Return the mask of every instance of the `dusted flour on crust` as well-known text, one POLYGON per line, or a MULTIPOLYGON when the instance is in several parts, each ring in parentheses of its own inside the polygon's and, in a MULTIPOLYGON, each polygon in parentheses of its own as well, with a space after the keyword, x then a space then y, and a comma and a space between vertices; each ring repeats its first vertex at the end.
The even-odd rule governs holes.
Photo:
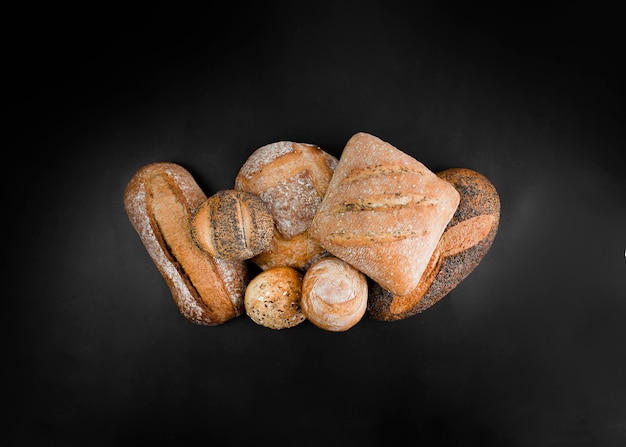
POLYGON ((280 141, 263 146, 254 151, 249 157, 241 168, 239 174, 247 179, 251 179, 264 168, 282 156, 294 152, 293 142, 288 141, 280 141))
POLYGON ((182 167, 173 163, 162 162, 149 164, 140 169, 129 182, 124 193, 124 206, 130 221, 137 232, 148 253, 169 287, 176 305, 184 317, 197 324, 208 325, 220 324, 243 313, 243 296, 248 275, 245 263, 219 260, 202 252, 191 240, 190 218, 193 211, 207 198, 190 174, 182 167))
POLYGON ((196 323, 201 324, 207 320, 206 312, 203 308, 190 293, 187 285, 177 268, 163 249, 160 244, 153 230, 150 218, 149 219, 145 203, 145 189, 143 185, 139 185, 135 193, 129 193, 126 195, 125 206, 130 219, 145 247, 150 257, 170 287, 174 289, 172 293, 179 311, 188 319, 196 323))
POLYGON ((325 193, 337 162, 336 158, 315 145, 285 141, 281 141, 263 146, 254 151, 241 168, 235 179, 234 189, 251 192, 258 195, 268 205, 276 227, 283 239, 288 240, 304 232, 308 229, 325 193))

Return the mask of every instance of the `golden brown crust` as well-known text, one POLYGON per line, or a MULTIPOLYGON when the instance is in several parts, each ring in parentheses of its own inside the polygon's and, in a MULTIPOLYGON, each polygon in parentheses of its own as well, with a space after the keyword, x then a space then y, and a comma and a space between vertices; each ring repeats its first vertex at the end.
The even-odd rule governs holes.
POLYGON ((311 239, 306 231, 286 241, 275 228, 275 230, 268 249, 253 257, 251 261, 263 270, 281 266, 288 266, 304 272, 312 262, 324 256, 329 255, 329 253, 311 239))
POLYGON ((245 191, 229 190, 223 190, 214 194, 201 204, 194 212, 192 218, 192 236, 197 245, 213 256, 238 261, 249 259, 269 248, 273 233, 274 226, 272 217, 265 203, 256 195, 245 191))
POLYGON ((366 310, 368 295, 368 287, 366 277, 356 269, 340 259, 333 256, 328 256, 313 263, 307 270, 304 276, 302 286, 302 310, 307 319, 318 327, 329 331, 340 332, 350 329, 361 320, 366 310))
POLYGON ((484 175, 466 168, 453 168, 437 173, 437 176, 447 181, 455 187, 460 194, 461 199, 458 207, 442 236, 417 287, 410 293, 404 296, 396 296, 370 280, 370 295, 367 312, 368 317, 379 320, 392 321, 400 320, 424 311, 440 300, 452 290, 474 270, 489 250, 495 238, 499 224, 500 214, 500 199, 495 187, 484 175))
POLYGON ((446 226, 452 217, 459 203, 459 194, 448 182, 441 179, 414 158, 374 136, 364 133, 357 133, 349 140, 344 149, 322 202, 308 232, 315 241, 333 255, 347 262, 396 295, 404 295, 415 289, 446 226))
POLYGON ((261 272, 250 281, 245 293, 245 309, 248 316, 256 323, 262 326, 277 330, 294 327, 305 320, 300 303, 302 288, 302 273, 290 267, 278 267, 261 272))
POLYGON ((248 275, 246 264, 217 259, 203 252, 192 240, 190 221, 193 211, 207 199, 205 195, 187 170, 175 163, 157 162, 140 168, 129 182, 124 192, 124 206, 127 214, 152 260, 169 287, 176 305, 183 316, 193 322, 202 325, 216 325, 243 314, 243 296, 248 275))

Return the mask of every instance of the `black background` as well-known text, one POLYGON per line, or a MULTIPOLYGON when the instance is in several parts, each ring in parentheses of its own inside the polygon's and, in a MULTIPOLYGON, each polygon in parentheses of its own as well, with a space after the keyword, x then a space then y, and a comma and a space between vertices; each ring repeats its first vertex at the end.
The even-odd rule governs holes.
POLYGON ((6 130, 3 198, 7 201, 2 311, 4 397, 3 437, 18 445, 38 440, 48 445, 123 445, 162 441, 232 445, 263 442, 278 445, 386 445, 404 439, 424 445, 569 446, 617 446, 626 444, 626 257, 626 183, 622 166, 624 115, 619 13, 599 3, 506 2, 493 5, 387 1, 230 4, 193 9, 146 3, 145 9, 118 6, 6 8, 3 45, 6 130), (312 143, 339 157, 348 138, 360 131, 372 133, 418 159, 433 171, 464 166, 485 174, 501 193, 502 213, 497 239, 479 267, 442 301, 422 314, 392 324, 365 320, 345 333, 329 333, 307 323, 280 332, 256 325, 246 315, 216 327, 195 326, 183 318, 125 214, 121 195, 137 169, 153 161, 174 161, 188 168, 208 195, 232 187, 236 172, 255 148, 281 139, 312 143))

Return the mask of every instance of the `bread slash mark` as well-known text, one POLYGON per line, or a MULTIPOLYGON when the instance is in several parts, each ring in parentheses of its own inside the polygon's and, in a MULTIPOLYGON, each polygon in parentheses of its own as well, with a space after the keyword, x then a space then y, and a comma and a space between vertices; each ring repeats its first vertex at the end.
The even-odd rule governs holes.
POLYGON ((375 165, 373 166, 369 166, 352 170, 347 176, 342 179, 337 186, 344 185, 366 179, 370 179, 374 177, 388 176, 396 174, 404 175, 407 174, 412 174, 423 175, 424 172, 415 168, 402 165, 375 165))
POLYGON ((429 232, 426 230, 409 230, 377 231, 357 232, 339 231, 330 233, 327 237, 329 243, 342 246, 352 246, 369 245, 373 243, 382 243, 399 241, 400 240, 414 237, 423 236, 429 232))
POLYGON ((388 194, 369 196, 366 198, 360 198, 355 201, 349 202, 346 201, 333 208, 330 212, 331 214, 348 212, 369 211, 383 211, 418 205, 427 206, 433 206, 437 204, 438 200, 431 197, 418 194, 406 194, 397 193, 393 194, 388 194))

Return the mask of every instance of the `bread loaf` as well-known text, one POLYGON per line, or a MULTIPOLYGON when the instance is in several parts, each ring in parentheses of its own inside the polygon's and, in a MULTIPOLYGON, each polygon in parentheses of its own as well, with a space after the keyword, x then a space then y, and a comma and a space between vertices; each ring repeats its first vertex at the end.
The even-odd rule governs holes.
POLYGON ((365 314, 368 296, 368 287, 366 277, 360 272, 345 262, 333 256, 328 256, 313 263, 307 270, 303 278, 301 303, 303 312, 307 319, 317 326, 328 331, 341 332, 348 330, 358 323, 365 314))
POLYGON ((284 239, 289 239, 307 230, 323 197, 337 162, 336 158, 315 145, 285 141, 281 141, 266 145, 255 150, 246 161, 236 176, 234 189, 256 193, 268 206, 274 219, 276 227, 284 239))
POLYGON ((256 195, 245 191, 229 190, 223 190, 214 194, 201 204, 194 212, 192 218, 192 237, 199 246, 213 256, 238 261, 249 259, 258 254, 269 249, 274 229, 273 219, 265 203, 256 195))
POLYGON ((404 295, 415 289, 446 226, 452 217, 459 203, 459 194, 451 184, 439 178, 421 163, 402 151, 372 135, 365 133, 356 133, 347 143, 342 153, 324 198, 314 217, 309 233, 313 240, 332 254, 353 266, 395 295, 404 295))
POLYGON ((251 261, 263 269, 284 265, 291 266, 302 271, 325 250, 309 238, 307 231, 325 193, 338 159, 315 145, 285 141, 280 141, 260 147, 253 152, 242 166, 235 179, 234 189, 256 193, 268 206, 273 217, 276 229, 270 248, 251 261))
POLYGON ((206 200, 206 196, 188 171, 178 164, 163 162, 157 162, 145 166, 138 170, 128 183, 124 193, 124 206, 131 223, 137 232, 149 255, 169 287, 175 303, 182 315, 194 323, 205 325, 215 325, 223 323, 242 314, 244 309, 244 293, 248 278, 248 271, 245 263, 225 260, 210 256, 195 244, 191 235, 191 217, 194 210, 206 200))
POLYGON ((447 226, 439 242, 417 287, 409 294, 402 296, 395 295, 370 280, 370 293, 367 312, 368 317, 379 320, 394 321, 406 318, 428 309, 451 291, 475 269, 491 247, 497 233, 500 217, 500 200, 495 186, 482 174, 470 169, 460 168, 451 168, 436 174, 453 185, 460 194, 460 203, 453 217, 447 226))

